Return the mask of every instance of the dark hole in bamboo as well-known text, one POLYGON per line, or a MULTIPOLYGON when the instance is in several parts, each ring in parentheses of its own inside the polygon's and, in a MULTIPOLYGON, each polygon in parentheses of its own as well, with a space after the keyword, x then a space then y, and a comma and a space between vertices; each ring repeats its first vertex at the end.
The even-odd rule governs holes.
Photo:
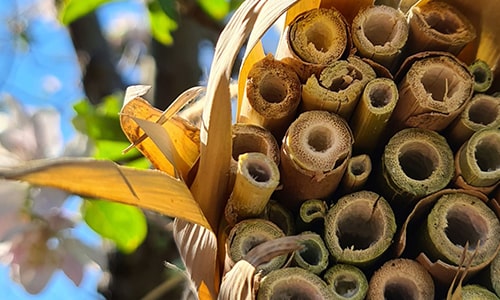
POLYGON ((346 68, 347 70, 347 74, 343 74, 336 77, 332 80, 332 82, 329 87, 327 87, 330 91, 337 92, 339 92, 348 88, 355 80, 359 80, 360 82, 363 78, 363 74, 360 71, 355 68, 351 66, 347 66, 346 68))
POLYGON ((410 178, 416 180, 424 180, 430 177, 435 170, 437 166, 439 160, 438 155, 435 150, 428 145, 419 142, 415 142, 406 145, 401 148, 399 158, 399 163, 404 173, 410 178))
POLYGON ((308 264, 313 266, 319 264, 320 260, 321 252, 317 243, 315 243, 312 241, 306 241, 302 244, 304 244, 304 248, 303 249, 299 251, 299 254, 303 259, 308 264))
POLYGON ((474 81, 477 83, 481 84, 485 82, 488 78, 488 76, 484 69, 478 68, 476 68, 472 73, 474 77, 474 81))
POLYGON ((239 134, 231 141, 233 142, 232 149, 232 156, 234 160, 238 160, 239 155, 246 153, 253 152, 258 152, 266 154, 268 150, 265 141, 260 137, 253 134, 239 134))
POLYGON ((403 299, 407 300, 418 299, 417 290, 416 284, 409 280, 405 279, 397 279, 393 281, 388 283, 387 283, 384 289, 384 299, 389 300, 399 300, 403 299))
POLYGON ((334 284, 335 292, 339 295, 346 298, 350 298, 355 295, 358 291, 359 290, 359 286, 358 281, 354 278, 349 277, 351 276, 339 276, 339 277, 335 279, 334 284))
POLYGON ((287 92, 286 87, 283 82, 280 78, 273 74, 266 74, 260 83, 259 90, 260 95, 269 103, 277 103, 282 102, 286 98, 287 92))
POLYGON ((421 78, 421 82, 424 88, 426 93, 430 94, 434 101, 443 101, 448 98, 451 98, 454 94, 459 88, 458 84, 459 80, 455 75, 454 71, 444 66, 430 66, 426 71, 421 78))
POLYGON ((384 13, 374 13, 370 14, 364 24, 363 30, 365 37, 375 46, 383 46, 387 43, 389 43, 393 40, 395 31, 394 28, 396 25, 396 20, 388 14, 384 13))
POLYGON ((389 103, 393 96, 392 94, 392 90, 388 87, 387 86, 382 84, 380 84, 373 86, 370 90, 369 95, 370 103, 373 107, 378 108, 380 108, 385 106, 389 103))
POLYGON ((478 243, 483 243, 487 237, 488 227, 486 221, 482 216, 472 209, 465 207, 453 206, 455 207, 450 208, 446 215, 447 225, 445 232, 449 240, 455 245, 465 247, 467 240, 469 243, 469 249, 475 249, 478 243))
POLYGON ((333 141, 333 137, 330 129, 325 127, 318 126, 312 130, 311 131, 308 137, 307 141, 312 150, 316 152, 324 152, 331 148, 333 141))
POLYGON ((488 135, 482 139, 476 146, 475 157, 477 164, 482 172, 493 172, 500 169, 500 137, 497 135, 488 135))
POLYGON ((258 161, 251 161, 247 166, 248 172, 256 182, 266 182, 270 180, 270 175, 271 171, 268 166, 258 161))
POLYGON ((328 51, 332 46, 333 41, 331 37, 333 36, 334 32, 327 26, 321 22, 315 22, 313 25, 309 26, 305 34, 307 41, 307 45, 312 44, 315 48, 317 50, 324 53, 328 51))
POLYGON ((379 240, 382 236, 385 221, 379 210, 374 211, 372 206, 365 202, 358 202, 351 205, 343 210, 339 218, 337 232, 336 232, 341 249, 363 250, 368 248, 379 240))
POLYGON ((425 21, 430 27, 439 32, 443 34, 453 34, 459 32, 462 27, 459 19, 454 14, 450 13, 444 14, 441 12, 429 12, 424 15, 425 21))
POLYGON ((497 119, 499 112, 499 104, 494 102, 487 99, 479 99, 472 103, 469 109, 469 120, 477 124, 485 125, 489 125, 497 119))
POLYGON ((366 170, 365 169, 365 165, 361 162, 357 162, 359 163, 354 163, 350 165, 350 172, 355 176, 359 176, 363 174, 366 170))
POLYGON ((262 243, 266 242, 268 239, 264 236, 252 235, 254 236, 247 236, 243 242, 241 246, 242 252, 242 257, 244 257, 249 251, 257 246, 262 243))

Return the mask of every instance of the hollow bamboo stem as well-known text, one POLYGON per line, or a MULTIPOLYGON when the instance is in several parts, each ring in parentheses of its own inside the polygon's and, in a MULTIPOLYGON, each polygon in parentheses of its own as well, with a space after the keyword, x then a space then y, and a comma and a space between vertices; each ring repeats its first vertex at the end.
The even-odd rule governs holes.
POLYGON ((477 60, 469 66, 469 70, 472 74, 474 78, 474 88, 475 92, 483 93, 487 91, 491 86, 493 82, 493 73, 491 69, 488 64, 484 61, 480 60, 477 60))
POLYGON ((340 189, 342 194, 352 193, 361 190, 364 186, 368 179, 372 169, 372 165, 370 157, 365 154, 352 157, 348 160, 348 164, 347 169, 342 179, 340 189))
POLYGON ((309 237, 302 242, 303 248, 295 251, 293 255, 293 264, 301 268, 309 271, 315 274, 319 274, 325 270, 328 266, 329 262, 329 253, 321 236, 315 233, 304 231, 301 235, 307 234, 309 237))
POLYGON ((364 273, 358 268, 354 266, 345 264, 336 264, 326 271, 323 277, 330 289, 336 297, 335 299, 339 299, 364 300, 368 289, 368 282, 364 273))

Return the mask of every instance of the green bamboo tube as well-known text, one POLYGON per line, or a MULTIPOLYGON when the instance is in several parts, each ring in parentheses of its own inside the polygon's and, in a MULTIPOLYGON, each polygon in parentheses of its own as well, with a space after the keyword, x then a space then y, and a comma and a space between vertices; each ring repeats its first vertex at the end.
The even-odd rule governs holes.
POLYGON ((360 56, 368 58, 384 66, 389 69, 394 69, 399 60, 399 58, 408 38, 409 26, 403 13, 396 8, 378 5, 366 8, 360 11, 354 19, 352 25, 352 33, 353 43, 356 47, 360 56))
POLYGON ((368 282, 364 273, 358 268, 352 265, 340 264, 336 264, 327 270, 323 276, 334 296, 332 299, 337 300, 343 300, 347 299, 352 300, 364 300, 368 289, 368 282))
POLYGON ((393 80, 386 78, 376 78, 367 83, 359 101, 349 122, 351 128, 353 132, 354 140, 355 141, 353 147, 356 152, 365 153, 371 153, 376 147, 386 128, 387 124, 399 98, 398 90, 396 85, 393 80))
POLYGON ((472 99, 468 102, 460 116, 453 122, 447 130, 447 136, 451 145, 460 146, 470 138, 477 131, 488 128, 500 128, 500 98, 491 96, 484 94, 475 94, 472 99))
POLYGON ((263 212, 272 194, 279 183, 279 173, 278 166, 267 155, 257 152, 252 152, 239 155, 238 166, 233 189, 225 208, 225 217, 229 224, 232 225, 241 220, 247 218, 256 217, 263 212))
POLYGON ((308 78, 302 89, 302 100, 300 109, 303 111, 318 110, 324 110, 335 113, 347 120, 349 119, 361 95, 366 84, 377 76, 372 67, 356 56, 351 56, 345 60, 336 61, 324 68, 318 76, 314 75, 308 78))
POLYGON ((340 185, 340 190, 342 194, 352 193, 361 190, 364 186, 367 181, 372 170, 372 165, 370 157, 365 154, 352 157, 348 160, 348 164, 346 172, 345 172, 340 185))
POLYGON ((262 278, 257 296, 257 300, 278 299, 332 299, 332 294, 324 281, 316 275, 306 270, 295 267, 271 271, 269 274, 262 278))
POLYGON ((446 55, 439 55, 419 59, 411 65, 401 81, 398 85, 399 95, 399 99, 391 117, 391 126, 397 129, 408 127, 418 127, 436 131, 440 131, 444 129, 462 112, 467 102, 472 96, 474 81, 466 66, 453 57, 446 55))
POLYGON ((492 187, 491 192, 500 179, 500 129, 496 128, 480 130, 473 134, 469 140, 461 147, 457 154, 457 173, 469 187, 492 187))
POLYGON ((492 210, 480 199, 474 196, 464 193, 449 193, 441 196, 437 201, 428 215, 421 236, 421 245, 427 256, 432 260, 440 260, 455 265, 459 265, 463 256, 464 248, 468 242, 467 256, 469 259, 476 250, 477 253, 472 261, 471 266, 477 266, 492 260, 496 254, 500 243, 500 222, 492 210))
POLYGON ((279 140, 283 135, 286 129, 296 116, 296 111, 300 101, 301 93, 301 85, 298 76, 287 65, 280 61, 276 60, 270 54, 254 64, 248 74, 245 91, 241 106, 240 114, 237 120, 241 123, 249 123, 259 125, 267 129, 279 140))
POLYGON ((275 224, 288 236, 293 235, 296 231, 294 218, 290 210, 286 208, 278 202, 276 200, 270 199, 266 207, 263 212, 260 216, 260 218, 268 220, 275 224))
POLYGON ((324 200, 314 199, 309 199, 302 203, 299 210, 298 218, 297 223, 299 228, 303 229, 303 231, 310 230, 317 232, 318 227, 324 227, 324 219, 327 213, 328 209, 327 205, 324 200), (322 226, 316 226, 320 224, 322 226))
POLYGON ((476 30, 469 20, 459 11, 452 5, 444 2, 430 1, 423 5, 414 6, 409 22, 410 28, 410 33, 406 48, 410 54, 426 51, 444 51, 457 55, 467 44, 475 39, 476 35, 476 30))
POLYGON ((325 199, 335 191, 339 184, 347 165, 347 161, 351 157, 352 145, 352 135, 346 123, 340 116, 323 111, 310 111, 301 114, 290 126, 284 138, 281 150, 281 156, 280 173, 283 189, 275 193, 277 199, 286 206, 294 210, 298 209, 303 201, 310 199, 325 199))
POLYGON ((392 209, 384 198, 373 192, 367 191, 360 191, 343 197, 329 210, 325 220, 325 230, 324 239, 327 246, 335 261, 342 263, 350 264, 361 267, 367 267, 374 263, 388 248, 391 244, 396 230, 395 218, 392 209))
POLYGON ((433 300, 435 291, 434 283, 431 276, 422 265, 415 261, 407 259, 394 259, 388 261, 374 273, 369 282, 369 286, 366 300, 391 299, 410 299, 433 300))
POLYGON ((468 284, 468 285, 463 286, 461 290, 461 299, 464 300, 499 300, 500 298, 492 292, 487 289, 486 288, 479 285, 472 284, 468 284))
POLYGON ((329 253, 321 236, 315 233, 306 231, 299 234, 302 235, 308 234, 308 238, 302 242, 303 248, 295 251, 292 259, 294 265, 311 272, 315 274, 319 274, 325 270, 328 266, 329 262, 329 253))
MULTIPOLYGON (((276 225, 269 221, 261 219, 247 219, 236 224, 230 231, 227 239, 226 250, 228 256, 234 264, 235 263, 244 258, 252 248, 267 241, 283 237, 285 236, 282 230, 276 225)), ((287 255, 281 255, 274 258, 268 262, 260 265, 257 269, 266 274, 272 270, 281 268, 285 263, 287 259, 287 255)))
POLYGON ((481 60, 476 60, 469 66, 469 70, 472 74, 474 79, 474 88, 475 92, 482 93, 487 91, 491 86, 493 82, 493 73, 490 67, 485 61, 481 60))
POLYGON ((390 139, 385 148, 382 158, 382 173, 378 179, 385 196, 397 206, 404 208, 411 207, 414 201, 425 196, 433 193, 446 187, 451 180, 454 172, 453 158, 453 154, 445 139, 437 133, 429 130, 416 128, 407 128, 397 133, 390 139))
POLYGON ((337 10, 333 8, 318 8, 307 11, 296 17, 285 29, 276 52, 276 57, 287 63, 298 75, 302 82, 303 82, 313 74, 318 73, 327 65, 341 58, 345 53, 349 52, 350 44, 349 29, 345 20, 341 13, 337 10))

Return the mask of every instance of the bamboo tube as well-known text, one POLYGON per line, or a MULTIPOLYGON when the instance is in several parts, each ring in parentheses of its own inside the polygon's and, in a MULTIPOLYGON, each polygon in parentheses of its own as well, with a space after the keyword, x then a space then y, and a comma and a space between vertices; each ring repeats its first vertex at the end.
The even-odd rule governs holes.
POLYGON ((491 86, 493 82, 493 73, 491 69, 488 64, 484 61, 480 60, 477 60, 469 66, 469 70, 472 74, 474 79, 474 88, 475 92, 483 93, 487 91, 491 86))
POLYGON ((367 300, 390 299, 409 299, 434 300, 435 287, 432 278, 425 268, 415 261, 407 259, 394 259, 388 261, 374 273, 370 280, 367 295, 367 300))
POLYGON ((320 110, 324 110, 335 113, 347 120, 349 119, 361 95, 366 84, 377 76, 372 67, 356 56, 351 56, 346 60, 342 60, 336 61, 324 68, 321 72, 319 76, 314 75, 308 78, 302 90, 301 111, 320 110))
POLYGON ((294 218, 291 212, 278 202, 276 200, 270 199, 264 211, 260 216, 260 218, 268 220, 275 224, 288 236, 292 235, 296 232, 295 228, 295 224, 294 218))
POLYGON ((500 127, 500 98, 482 94, 476 94, 467 104, 464 110, 459 117, 457 117, 447 130, 447 136, 450 144, 458 147, 468 140, 474 133, 482 129, 491 128, 496 128, 500 127))
POLYGON ((453 154, 445 139, 437 133, 432 131, 416 128, 409 128, 396 133, 389 141, 385 148, 382 158, 382 173, 379 177, 379 183, 387 198, 398 208, 408 208, 412 206, 415 200, 433 193, 446 187, 451 180, 454 172, 453 159, 453 154))
POLYGON ((225 209, 225 217, 229 224, 232 225, 241 220, 247 218, 256 217, 263 212, 272 194, 279 183, 279 171, 277 166, 267 155, 257 152, 252 152, 239 155, 238 166, 233 190, 227 203, 225 209))
POLYGON ((360 56, 368 58, 384 66, 389 69, 394 69, 399 61, 400 56, 408 38, 409 27, 405 17, 402 12, 395 8, 387 6, 372 6, 360 11, 354 19, 352 25, 352 35, 353 43, 356 47, 360 56))
MULTIPOLYGON (((226 251, 227 255, 233 264, 244 258, 252 248, 267 241, 283 237, 285 236, 282 230, 277 226, 271 222, 261 219, 247 219, 236 224, 231 230, 227 238, 226 251)), ((287 255, 281 255, 271 259, 269 262, 259 265, 258 270, 266 274, 273 270, 281 268, 285 263, 287 259, 287 255)))
POLYGON ((412 10, 412 14, 409 21, 410 29, 409 37, 406 48, 410 54, 426 51, 444 51, 456 55, 470 42, 474 40, 476 36, 476 30, 467 17, 466 17, 452 5, 441 1, 430 1, 425 4, 416 6, 412 10))
POLYGON ((257 296, 257 300, 284 299, 332 299, 333 296, 325 282, 318 276, 306 270, 295 267, 271 271, 269 274, 262 278, 257 296))
POLYGON ((396 129, 400 129, 406 127, 418 127, 436 131, 444 130, 463 110, 467 101, 471 98, 473 90, 473 79, 467 68, 460 63, 457 59, 450 56, 438 55, 417 60, 411 66, 398 86, 399 90, 399 99, 397 104, 391 117, 391 124, 396 129))
POLYGON ((303 231, 313 231, 319 233, 323 233, 324 223, 324 219, 327 213, 328 209, 327 205, 324 200, 314 199, 309 199, 302 203, 299 210, 297 223, 297 227, 303 231))
POLYGON ((275 193, 277 199, 286 206, 294 210, 298 209, 303 201, 310 199, 325 199, 335 191, 347 166, 347 161, 351 157, 352 135, 345 121, 337 115, 322 111, 309 111, 301 114, 290 126, 285 136, 281 149, 281 156, 280 173, 283 189, 275 193))
POLYGON ((330 209, 325 219, 325 229, 324 240, 334 259, 340 263, 345 263, 361 267, 367 267, 374 263, 388 248, 391 244, 396 230, 395 218, 392 209, 384 198, 373 192, 367 191, 360 191, 343 197, 330 209))
POLYGON ((421 235, 420 236, 421 242, 419 243, 428 257, 432 260, 440 260, 455 265, 459 265, 464 253, 464 247, 468 243, 468 247, 466 256, 471 257, 473 252, 478 251, 472 262, 471 266, 477 266, 491 261, 496 255, 500 242, 500 222, 492 210, 480 199, 472 195, 461 193, 449 194, 441 195, 428 215, 421 235))
POLYGON ((303 82, 313 74, 318 73, 327 65, 341 58, 346 53, 348 53, 350 46, 350 41, 349 30, 346 21, 339 11, 333 8, 317 8, 305 12, 296 17, 285 29, 282 37, 276 51, 276 57, 286 63, 289 64, 303 82))
POLYGON ((499 300, 500 298, 496 295, 484 287, 474 284, 470 284, 463 286, 461 290, 461 299, 464 300, 499 300))
POLYGON ((368 179, 372 169, 372 165, 370 157, 365 154, 352 157, 348 160, 348 164, 346 172, 345 172, 340 185, 340 190, 342 194, 346 194, 355 192, 361 190, 364 186, 368 179))
POLYGON ((352 265, 340 264, 336 264, 326 271, 323 277, 327 283, 334 295, 333 299, 338 300, 346 299, 355 300, 364 300, 368 289, 368 282, 364 273, 358 268, 352 265))
POLYGON ((355 141, 353 147, 355 151, 360 152, 371 153, 375 150, 391 116, 398 100, 399 96, 397 87, 393 80, 385 78, 377 78, 368 82, 356 107, 349 123, 352 130, 355 141))
POLYGON ((270 54, 254 64, 249 72, 246 83, 245 93, 242 101, 240 113, 237 119, 239 123, 249 123, 259 125, 268 129, 279 141, 289 125, 296 116, 296 111, 300 101, 301 93, 301 85, 298 77, 287 65, 280 61, 276 60, 270 54))
POLYGON ((314 274, 319 274, 325 270, 328 266, 329 262, 329 253, 327 249, 321 236, 315 233, 304 231, 299 235, 303 235, 307 234, 309 237, 302 242, 304 247, 301 249, 295 251, 292 258, 294 265, 313 273, 314 274))
POLYGON ((455 159, 455 163, 456 173, 454 183, 458 186, 465 189, 477 189, 487 194, 493 191, 500 181, 500 129, 495 128, 481 130, 475 133, 472 136, 466 143, 464 143, 457 153, 455 159))

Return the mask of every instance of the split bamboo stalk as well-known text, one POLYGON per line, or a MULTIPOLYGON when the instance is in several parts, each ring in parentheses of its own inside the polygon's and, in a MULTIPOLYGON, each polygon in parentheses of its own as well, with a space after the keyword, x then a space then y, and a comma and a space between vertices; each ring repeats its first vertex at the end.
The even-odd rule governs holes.
POLYGON ((337 188, 347 166, 347 161, 351 157, 352 143, 352 135, 346 123, 340 116, 324 111, 310 111, 301 114, 289 127, 283 141, 281 153, 280 175, 283 189, 275 193, 277 200, 293 210, 297 210, 304 201, 310 199, 324 199, 331 195, 337 188))
POLYGON ((366 294, 368 290, 368 282, 364 273, 358 268, 354 266, 345 264, 336 264, 328 269, 325 273, 323 277, 336 297, 335 299, 340 299, 361 300, 365 299, 366 294))
POLYGON ((276 52, 276 57, 286 63, 289 64, 303 82, 313 74, 317 74, 327 65, 339 59, 350 51, 350 42, 349 29, 345 20, 339 11, 333 8, 317 8, 305 12, 297 16, 285 29, 276 52))
POLYGON ((301 93, 301 85, 298 77, 286 64, 273 58, 270 54, 254 64, 250 70, 247 78, 245 92, 242 102, 238 122, 243 123, 249 123, 259 125, 269 130, 279 141, 289 125, 296 116, 296 111, 300 101, 301 93))
POLYGON ((444 130, 462 111, 472 95, 474 82, 472 76, 465 65, 464 65, 455 58, 447 55, 439 55, 419 59, 413 63, 398 86, 399 90, 399 99, 397 104, 391 117, 391 126, 396 129, 408 127, 418 127, 436 131, 444 130))
POLYGON ((372 153, 375 148, 380 145, 380 141, 399 98, 398 90, 396 85, 393 80, 386 78, 377 78, 368 82, 356 107, 349 123, 353 133, 354 139, 354 143, 353 147, 356 152, 367 153, 372 153))
POLYGON ((323 234, 324 223, 324 219, 326 216, 328 209, 328 207, 325 201, 317 199, 310 199, 303 202, 300 207, 298 214, 297 222, 297 228, 306 231, 312 231, 323 234))
POLYGON ((476 38, 476 30, 467 17, 466 17, 452 5, 441 1, 430 1, 422 5, 415 6, 412 10, 412 15, 409 21, 410 29, 410 33, 407 45, 408 55, 425 51, 445 51, 457 56, 465 46, 476 38))
POLYGON ((434 283, 432 278, 425 268, 416 261, 408 259, 394 259, 388 261, 376 271, 370 280, 367 296, 367 300, 388 299, 415 299, 430 300, 434 299, 435 289, 434 283))
POLYGON ((319 75, 312 75, 303 86, 302 93, 302 101, 300 111, 320 110, 324 110, 338 114, 348 121, 367 83, 375 78, 376 74, 372 67, 356 56, 351 56, 346 60, 339 60, 332 63, 323 69, 319 75))
POLYGON ((476 132, 483 129, 492 128, 500 128, 500 97, 494 97, 484 94, 475 94, 473 98, 468 102, 460 116, 456 118, 454 122, 446 130, 449 142, 451 146, 459 147, 471 137, 476 132))
POLYGON ((474 88, 475 92, 483 93, 487 91, 491 86, 493 82, 493 73, 489 65, 485 61, 481 60, 477 60, 469 66, 469 70, 472 74, 474 78, 474 88))
POLYGON ((251 152, 239 155, 237 172, 233 189, 225 208, 225 217, 229 224, 232 225, 241 220, 247 218, 256 217, 263 212, 272 194, 279 183, 279 173, 278 166, 269 157, 262 153, 256 152, 251 152))
POLYGON ((368 58, 382 65, 391 70, 394 70, 399 61, 400 56, 406 43, 408 37, 409 27, 405 17, 402 12, 397 9, 387 6, 380 5, 376 6, 372 6, 360 11, 354 19, 352 25, 352 35, 353 43, 356 47, 360 56, 368 58))
POLYGON ((301 268, 318 275, 324 271, 328 267, 329 261, 329 252, 325 245, 324 241, 319 234, 313 233, 308 231, 304 231, 299 235, 308 235, 308 238, 303 241, 303 248, 295 251, 293 254, 293 264, 301 268))
POLYGON ((362 189, 367 181, 372 170, 372 165, 371 160, 369 156, 365 154, 361 154, 350 158, 348 161, 348 165, 341 182, 340 187, 341 194, 346 194, 356 192, 362 189))
POLYGON ((377 261, 391 245, 393 237, 396 231, 395 217, 393 213, 392 209, 385 199, 376 193, 368 191, 361 191, 344 196, 339 199, 337 203, 329 210, 325 220, 325 229, 324 240, 333 257, 337 262, 349 264, 361 267, 368 267, 377 261))

